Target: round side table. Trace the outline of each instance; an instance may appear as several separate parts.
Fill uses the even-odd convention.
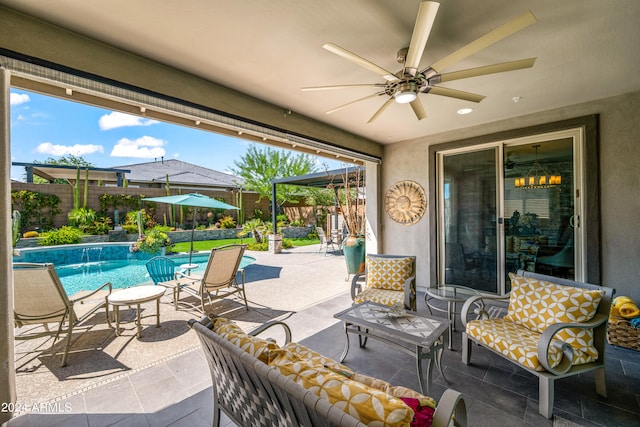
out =
[[[430,313],[432,309],[438,311],[447,313],[447,317],[450,322],[449,326],[448,341],[448,349],[453,351],[452,343],[453,331],[456,330],[455,319],[457,313],[457,303],[464,303],[469,298],[480,294],[479,292],[473,289],[459,285],[446,284],[435,287],[428,287],[425,294],[425,302]],[[445,310],[430,303],[433,299],[447,302],[447,309]]]
[[[160,299],[164,294],[167,288],[160,286],[148,285],[136,286],[120,290],[109,295],[108,300],[109,304],[113,305],[116,319],[116,334],[120,336],[120,331],[119,306],[127,306],[136,305],[137,311],[136,323],[137,325],[137,337],[141,338],[141,321],[140,304],[156,300],[156,327],[160,327]]]

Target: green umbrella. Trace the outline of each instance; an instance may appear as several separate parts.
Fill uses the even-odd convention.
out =
[[[197,207],[200,207],[216,209],[233,209],[238,210],[239,208],[235,206],[219,201],[202,194],[194,193],[189,193],[191,194],[145,198],[141,201],[147,201],[195,207],[193,215],[193,220],[190,251],[189,260],[189,264],[191,264],[193,249],[194,234],[195,228]]]

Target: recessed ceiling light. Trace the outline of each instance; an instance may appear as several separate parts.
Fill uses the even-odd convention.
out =
[[[457,114],[462,115],[468,114],[474,111],[472,108],[462,108],[457,111]]]

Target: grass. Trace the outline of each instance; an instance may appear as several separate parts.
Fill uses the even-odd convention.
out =
[[[222,239],[218,240],[194,241],[194,251],[209,251],[214,248],[230,244],[245,244],[254,243],[255,239],[251,238]],[[294,246],[306,246],[320,243],[319,238],[313,239],[301,238],[303,239],[287,239],[292,242]],[[190,248],[190,242],[181,242],[174,245],[171,252],[189,252]]]

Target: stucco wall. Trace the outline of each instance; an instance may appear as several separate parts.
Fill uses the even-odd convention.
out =
[[[386,146],[384,150],[381,187],[383,191],[398,180],[411,179],[420,183],[426,191],[430,177],[428,169],[428,147],[433,144],[448,142],[593,114],[600,114],[599,146],[601,231],[601,284],[617,288],[617,295],[628,295],[640,302],[640,263],[640,197],[638,191],[640,184],[640,91],[614,97],[597,100],[506,120]],[[397,225],[385,215],[382,216],[383,242],[383,253],[417,254],[417,282],[420,287],[429,285],[430,257],[428,243],[430,239],[429,222],[435,220],[427,215],[418,224],[411,226]]]

